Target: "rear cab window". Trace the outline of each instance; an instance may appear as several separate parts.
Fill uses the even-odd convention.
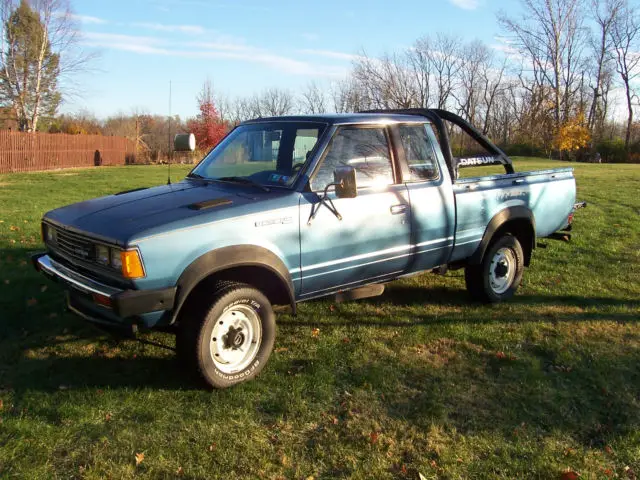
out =
[[[440,176],[438,163],[435,151],[426,129],[428,124],[407,124],[398,126],[398,133],[405,157],[409,172],[409,176],[405,175],[404,181],[408,183],[437,180]]]

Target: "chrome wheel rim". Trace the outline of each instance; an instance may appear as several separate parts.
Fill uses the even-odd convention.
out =
[[[231,374],[244,370],[256,357],[261,341],[262,333],[260,317],[254,309],[246,305],[235,305],[223,313],[217,320],[211,334],[210,349],[212,359],[216,367],[224,373]]]
[[[492,291],[497,294],[501,294],[507,291],[511,286],[515,277],[516,271],[516,258],[512,249],[508,248],[500,248],[494,255],[491,261],[489,272],[489,280]]]

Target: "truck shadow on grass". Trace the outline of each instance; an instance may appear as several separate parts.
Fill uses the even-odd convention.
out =
[[[361,325],[397,327],[413,325],[465,322],[472,323],[520,323],[528,321],[560,321],[573,322],[606,320],[622,322],[640,322],[640,302],[624,298],[606,297],[586,297],[575,295],[548,295],[519,293],[507,302],[497,305],[485,305],[473,302],[465,291],[452,287],[429,287],[393,285],[381,296],[348,303],[335,304],[323,299],[309,302],[315,308],[324,309],[327,315],[321,317],[313,316],[308,322],[304,313],[308,307],[304,303],[299,307],[300,317],[288,319],[283,323],[294,326],[315,325]],[[354,312],[351,305],[358,305],[359,312]]]
[[[215,392],[220,408],[235,409],[238,398],[267,426],[281,419],[307,415],[306,407],[335,417],[345,436],[351,435],[348,419],[353,419],[355,429],[369,428],[358,423],[358,417],[376,418],[383,422],[403,422],[411,432],[428,431],[434,424],[467,435],[490,431],[518,441],[519,436],[541,437],[558,430],[583,445],[600,447],[636,430],[640,424],[637,400],[640,396],[640,350],[632,348],[638,337],[619,341],[614,348],[584,345],[571,338],[531,341],[526,326],[508,346],[520,346],[517,352],[501,355],[488,337],[474,333],[478,326],[538,322],[580,323],[600,320],[637,323],[640,302],[623,298],[540,295],[521,293],[504,305],[484,306],[470,303],[463,289],[443,286],[425,287],[400,283],[391,285],[383,296],[331,307],[331,302],[320,300],[301,305],[298,317],[280,315],[277,348],[285,345],[285,351],[275,352],[262,375],[255,381],[226,392]],[[50,399],[69,396],[73,403],[91,402],[101,390],[117,391],[117,395],[153,395],[157,392],[173,392],[176,402],[207,401],[211,394],[182,372],[172,352],[129,340],[118,341],[63,311],[62,291],[23,264],[27,251],[13,252],[10,260],[0,251],[2,281],[9,280],[0,293],[0,306],[5,315],[0,325],[0,390],[11,391],[16,406],[41,391]],[[376,342],[355,339],[349,342],[323,340],[333,330],[351,326],[360,328]],[[29,406],[33,414],[55,424],[62,417],[56,401]],[[332,441],[327,432],[333,425],[307,433],[311,450]],[[414,338],[415,326],[445,327],[430,340]],[[464,336],[456,336],[447,325],[471,325]],[[171,345],[173,339],[167,334],[156,333],[147,338]],[[311,339],[310,329],[320,326],[323,344]],[[389,334],[397,329],[401,342]],[[295,392],[303,392],[303,400],[295,397]]]

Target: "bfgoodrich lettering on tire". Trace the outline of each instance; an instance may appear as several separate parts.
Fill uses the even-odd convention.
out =
[[[186,366],[190,367],[209,385],[216,388],[225,388],[251,379],[257,375],[265,365],[273,349],[276,328],[274,315],[270,302],[259,290],[243,284],[233,284],[215,294],[215,298],[209,304],[187,309],[181,321],[178,341],[178,352]]]
[[[468,265],[465,270],[465,280],[467,289],[474,299],[487,303],[493,303],[502,301],[512,297],[521,283],[524,269],[524,255],[519,241],[512,235],[506,234],[492,243],[485,253],[480,265]]]

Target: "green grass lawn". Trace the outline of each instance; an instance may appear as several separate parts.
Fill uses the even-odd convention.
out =
[[[589,201],[588,208],[577,213],[572,243],[545,241],[547,249],[538,248],[515,299],[497,306],[474,305],[468,302],[461,270],[441,276],[424,275],[389,285],[383,297],[336,305],[329,300],[300,304],[298,317],[281,312],[275,349],[268,366],[255,381],[228,390],[209,392],[196,387],[179,370],[172,350],[131,340],[116,340],[64,311],[63,290],[32,270],[28,255],[42,248],[38,221],[47,210],[83,199],[166,181],[166,167],[116,167],[0,176],[0,478],[317,478],[509,478],[560,478],[569,469],[585,478],[637,478],[640,466],[640,165],[575,165],[579,199]],[[518,158],[517,170],[563,166],[567,163]],[[173,336],[155,332],[144,339],[173,346]],[[172,167],[174,180],[185,174],[187,167]],[[136,454],[144,455],[137,466]]]

